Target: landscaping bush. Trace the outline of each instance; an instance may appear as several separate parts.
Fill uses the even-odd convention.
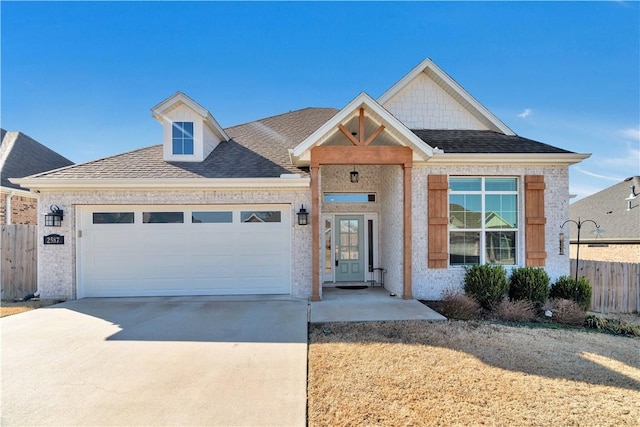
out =
[[[584,324],[586,316],[586,313],[579,304],[571,299],[555,298],[557,299],[550,299],[543,308],[544,310],[548,310],[552,312],[552,320],[559,323],[579,326]]]
[[[464,289],[465,293],[473,298],[485,309],[490,310],[499,304],[507,294],[509,287],[507,280],[505,268],[501,265],[474,265],[465,267],[466,273],[464,279]]]
[[[549,295],[549,289],[550,279],[544,268],[534,267],[521,267],[513,270],[509,280],[509,298],[513,301],[526,300],[530,301],[538,308],[544,304]]]
[[[610,319],[594,315],[588,315],[584,323],[584,325],[588,328],[607,332],[615,334],[635,336],[640,338],[640,325],[634,325],[630,323],[624,322],[618,319]]]
[[[495,308],[497,309],[493,312],[498,316],[498,318],[505,321],[520,322],[529,322],[535,319],[536,311],[534,305],[531,301],[525,299],[519,300],[510,300],[506,298]]]
[[[576,285],[575,279],[569,276],[560,276],[557,280],[551,287],[549,297],[555,299],[567,299],[576,301],[583,310],[586,311],[591,307],[592,288],[588,280],[580,276]]]
[[[470,320],[478,318],[481,313],[481,307],[474,299],[464,294],[461,290],[449,289],[445,289],[441,294],[441,300],[439,306],[441,312],[446,318],[461,320]]]

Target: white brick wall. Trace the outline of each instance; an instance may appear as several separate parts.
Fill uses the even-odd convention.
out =
[[[102,191],[42,192],[41,206],[58,205],[65,213],[62,228],[47,227],[39,220],[38,279],[42,296],[53,298],[76,298],[75,207],[79,205],[102,204],[245,204],[291,203],[292,227],[292,294],[297,297],[308,297],[311,293],[311,226],[298,226],[295,214],[302,203],[311,211],[311,192],[308,188],[297,190],[264,189],[258,192],[244,191],[155,191],[151,192],[131,191]],[[462,287],[463,268],[427,269],[427,174],[466,175],[510,175],[519,177],[520,193],[519,200],[520,224],[518,260],[524,264],[524,175],[545,174],[546,249],[547,253],[546,268],[552,280],[569,272],[569,255],[568,240],[564,255],[558,255],[558,237],[561,225],[568,217],[568,168],[564,166],[439,166],[417,165],[412,169],[413,207],[412,230],[413,297],[419,299],[437,299],[444,288],[451,287]],[[377,203],[349,204],[322,204],[322,213],[354,212],[374,212],[379,214],[379,264],[388,270],[385,282],[388,289],[401,295],[403,279],[403,175],[401,166],[357,166],[361,181],[354,185],[348,180],[352,167],[338,166],[325,166],[320,169],[321,191],[344,191],[373,192],[378,195]],[[43,245],[42,236],[55,233],[65,236],[65,245]]]
[[[524,175],[544,175],[546,187],[545,194],[545,214],[547,221],[545,228],[547,257],[545,268],[553,281],[558,277],[569,273],[569,255],[559,255],[558,240],[561,231],[560,226],[568,217],[568,168],[564,166],[415,166],[413,170],[413,278],[413,293],[415,299],[438,299],[442,290],[451,287],[462,288],[464,270],[460,267],[453,267],[446,269],[427,269],[427,216],[428,196],[426,191],[427,185],[427,175],[432,174],[489,176],[494,175],[504,175],[517,176],[519,180],[519,218],[520,230],[518,238],[519,248],[517,255],[520,264],[524,266]]]
[[[291,190],[265,189],[258,192],[233,190],[229,191],[202,190],[196,191],[155,191],[151,192],[131,191],[105,191],[45,192],[41,193],[41,206],[57,205],[64,210],[64,219],[61,227],[44,227],[44,221],[39,221],[38,230],[39,239],[38,256],[38,277],[39,289],[43,297],[70,299],[76,298],[76,243],[75,239],[76,223],[75,207],[79,205],[114,204],[174,204],[178,205],[199,204],[252,204],[291,203],[292,227],[292,258],[291,262],[292,280],[292,295],[296,297],[307,297],[311,295],[311,226],[297,226],[297,218],[295,214],[303,203],[307,207],[311,207],[311,198],[309,189]],[[65,236],[65,245],[43,245],[43,236],[54,233]]]
[[[410,129],[452,129],[487,130],[487,127],[464,108],[449,94],[423,73],[420,73],[412,82],[384,104],[383,106]]]

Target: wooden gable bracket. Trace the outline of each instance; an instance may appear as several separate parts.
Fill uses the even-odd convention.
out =
[[[376,137],[380,135],[385,128],[385,125],[380,125],[369,137],[365,139],[364,131],[365,127],[365,121],[364,109],[362,106],[359,111],[359,133],[358,135],[359,139],[355,138],[343,124],[339,124],[339,130],[356,146],[368,146]]]

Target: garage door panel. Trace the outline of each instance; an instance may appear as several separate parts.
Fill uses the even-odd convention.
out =
[[[83,231],[83,237],[79,246],[79,296],[221,295],[242,294],[289,294],[291,287],[290,205],[262,205],[259,210],[281,210],[281,223],[239,223],[241,210],[256,210],[250,206],[223,207],[227,211],[233,211],[233,223],[191,223],[191,211],[220,210],[214,206],[184,207],[185,223],[142,224],[142,212],[165,211],[176,211],[175,207],[150,206],[102,207],[85,207],[79,209]],[[135,224],[91,224],[92,212],[124,211],[135,212]]]

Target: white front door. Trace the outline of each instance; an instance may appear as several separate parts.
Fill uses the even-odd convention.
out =
[[[178,206],[111,206],[86,206],[78,208],[78,297],[192,295],[277,294],[291,294],[291,205]]]

